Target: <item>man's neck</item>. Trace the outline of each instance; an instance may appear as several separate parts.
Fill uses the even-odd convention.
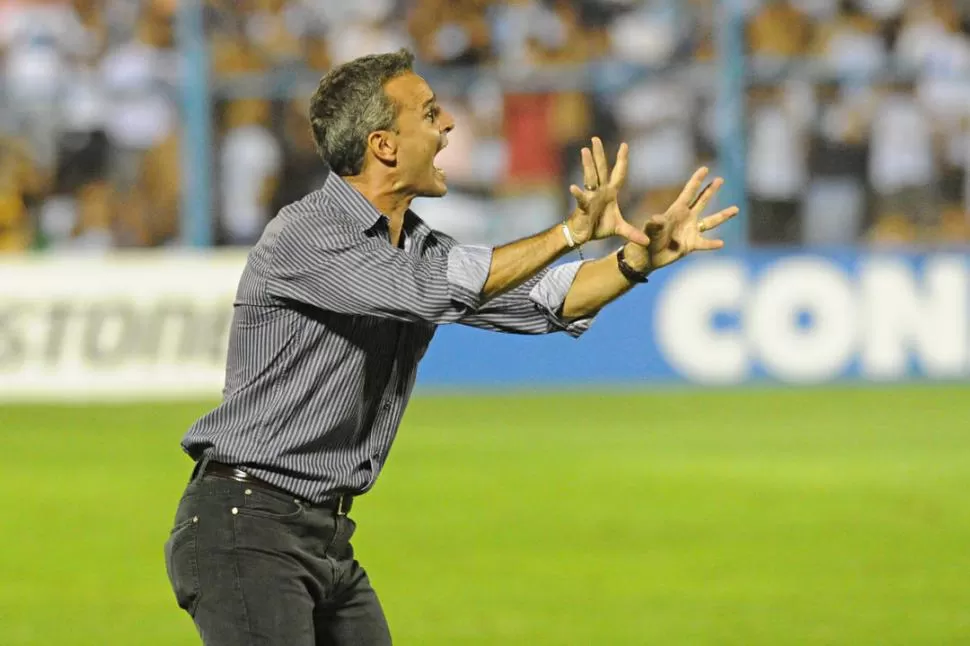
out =
[[[388,218],[391,243],[396,246],[398,245],[406,211],[409,207],[413,197],[396,192],[393,187],[393,182],[386,179],[378,179],[361,175],[346,178],[349,184],[357,190],[377,209]]]

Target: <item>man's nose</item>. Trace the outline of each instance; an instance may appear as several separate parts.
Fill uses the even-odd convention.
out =
[[[439,121],[441,125],[442,132],[446,134],[450,132],[454,129],[455,125],[455,121],[450,113],[446,111],[442,111]]]

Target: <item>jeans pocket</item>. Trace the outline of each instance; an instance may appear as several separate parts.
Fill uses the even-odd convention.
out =
[[[178,606],[192,615],[196,610],[200,597],[200,585],[198,569],[197,549],[198,515],[180,522],[174,526],[165,544],[164,553],[167,574],[177,602]]]
[[[268,519],[283,522],[289,522],[301,519],[305,514],[306,508],[303,502],[295,498],[287,498],[282,495],[262,491],[255,488],[248,488],[240,505],[232,513],[242,516]]]

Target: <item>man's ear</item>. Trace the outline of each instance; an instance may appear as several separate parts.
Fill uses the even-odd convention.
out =
[[[369,150],[377,159],[388,165],[392,165],[396,163],[398,144],[397,138],[394,132],[387,130],[379,130],[369,133],[367,141]]]

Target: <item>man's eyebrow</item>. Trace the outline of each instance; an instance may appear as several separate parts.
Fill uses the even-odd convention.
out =
[[[431,97],[423,103],[423,107],[428,107],[436,102],[436,95],[433,93]]]

